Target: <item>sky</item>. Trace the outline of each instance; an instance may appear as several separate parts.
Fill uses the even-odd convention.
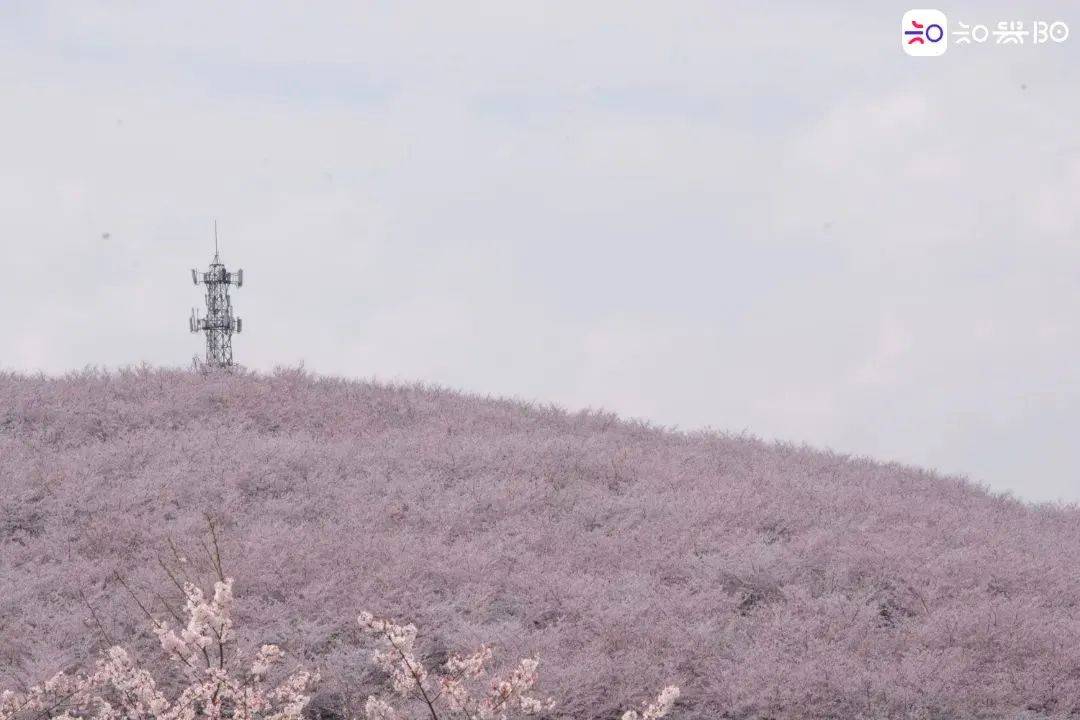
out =
[[[317,374],[435,383],[476,393],[605,410],[685,430],[711,428],[933,468],[1035,501],[1080,501],[1080,328],[1080,6],[1069,2],[982,2],[939,6],[953,23],[1065,21],[1076,35],[1061,43],[957,46],[936,59],[905,56],[898,27],[908,6],[890,2],[427,2],[7,2],[0,4],[0,265],[6,329],[0,339],[0,369],[49,373],[137,364],[188,366],[203,344],[186,326],[203,293],[190,282],[190,268],[209,264],[216,218],[224,263],[246,274],[232,300],[245,328],[233,342],[238,362],[261,371],[300,363]]]

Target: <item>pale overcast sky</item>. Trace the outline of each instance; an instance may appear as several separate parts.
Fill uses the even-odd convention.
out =
[[[1034,500],[1080,500],[1080,21],[1076,2],[983,2],[941,6],[953,22],[1065,20],[1075,34],[1062,44],[955,46],[940,58],[909,58],[901,52],[899,25],[907,5],[890,2],[484,2],[172,2],[7,2],[0,4],[0,264],[5,325],[0,342],[0,369],[57,373],[90,365],[187,364],[203,345],[186,331],[189,310],[203,301],[188,272],[211,259],[210,220],[218,217],[225,263],[245,270],[245,286],[233,295],[245,332],[234,340],[238,362],[259,369],[301,362],[317,373],[433,382],[469,391],[604,409],[686,429],[712,427],[937,468]]]

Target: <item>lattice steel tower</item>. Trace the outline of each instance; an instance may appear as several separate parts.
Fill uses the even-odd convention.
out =
[[[191,270],[193,283],[197,285],[201,283],[206,286],[206,317],[200,317],[194,308],[188,324],[192,333],[204,332],[206,337],[206,352],[205,365],[210,368],[229,368],[233,366],[232,338],[233,333],[241,333],[243,323],[239,317],[234,318],[229,291],[231,284],[241,288],[243,281],[243,270],[229,273],[221,261],[218,250],[216,221],[214,226],[215,254],[207,272],[200,273],[195,269]]]

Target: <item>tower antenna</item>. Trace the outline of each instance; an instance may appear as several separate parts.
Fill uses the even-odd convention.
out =
[[[215,218],[214,223],[215,254],[207,272],[191,271],[193,283],[197,285],[202,284],[206,286],[206,316],[201,318],[194,308],[189,320],[189,329],[192,333],[205,332],[206,342],[205,366],[210,369],[217,368],[230,369],[233,365],[232,334],[242,332],[242,319],[233,316],[229,286],[241,287],[243,282],[243,269],[231,274],[219,260],[217,223]]]

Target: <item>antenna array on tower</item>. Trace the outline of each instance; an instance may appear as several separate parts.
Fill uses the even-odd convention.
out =
[[[215,254],[207,272],[202,272],[192,269],[192,280],[195,285],[202,284],[206,285],[206,316],[201,318],[194,309],[189,320],[189,328],[192,333],[203,332],[206,337],[206,352],[205,365],[210,368],[228,368],[233,367],[232,334],[241,332],[242,321],[233,315],[229,291],[232,284],[239,288],[243,281],[243,271],[239,270],[235,273],[229,273],[221,261],[218,250],[216,221],[214,227]]]

